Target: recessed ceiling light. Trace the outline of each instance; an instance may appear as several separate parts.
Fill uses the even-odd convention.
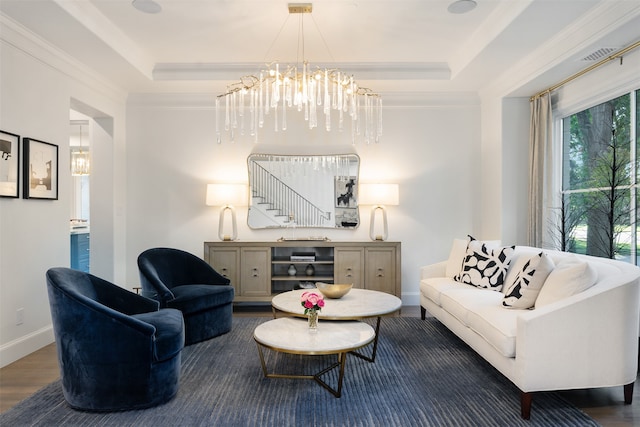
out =
[[[138,10],[142,12],[152,14],[159,13],[163,8],[156,2],[152,0],[133,0],[132,5]]]
[[[460,14],[466,13],[474,9],[477,5],[476,0],[458,0],[453,2],[453,3],[449,5],[448,9],[449,13]]]

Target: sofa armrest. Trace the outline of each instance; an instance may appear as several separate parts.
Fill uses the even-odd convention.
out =
[[[522,314],[517,321],[516,356],[516,368],[512,380],[523,392],[622,385],[634,382],[637,374],[638,328],[640,305],[640,289],[636,278],[630,277],[626,284],[620,285],[602,283],[593,288],[543,307]]]
[[[437,263],[421,267],[420,270],[420,280],[433,277],[445,277],[446,271],[446,267],[447,261],[442,261]]]

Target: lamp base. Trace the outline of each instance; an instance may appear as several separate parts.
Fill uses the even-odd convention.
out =
[[[372,208],[370,222],[370,236],[371,240],[376,241],[385,241],[388,237],[388,226],[386,212],[385,208],[381,205],[377,205]],[[381,236],[380,234],[376,235],[374,231],[375,227],[375,215],[377,210],[381,210],[382,214],[383,224],[383,233]]]
[[[236,219],[235,210],[232,205],[227,205],[222,208],[220,212],[218,234],[220,240],[225,241],[233,241],[237,239],[237,223]],[[227,210],[229,210],[231,215],[232,223],[232,235],[223,234],[224,224],[224,215]]]

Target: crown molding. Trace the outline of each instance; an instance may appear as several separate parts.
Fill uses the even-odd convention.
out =
[[[564,63],[576,62],[581,57],[604,37],[640,15],[640,3],[634,2],[602,2],[592,9],[581,19],[561,32],[531,53],[523,60],[515,64],[507,70],[490,84],[480,90],[481,96],[508,96],[529,83]],[[541,86],[532,93],[525,94],[521,96],[531,96],[546,88]],[[569,76],[565,75],[546,86],[547,87]]]
[[[122,103],[127,97],[126,91],[107,80],[83,64],[14,21],[0,12],[0,26],[2,30],[0,34],[0,41],[9,45],[40,62],[52,68],[90,88],[97,91],[111,99]]]
[[[377,63],[311,63],[312,68],[338,69],[353,75],[358,81],[369,80],[451,80],[451,71],[447,63],[439,62],[401,62],[395,63],[379,62]],[[153,79],[157,81],[176,80],[226,80],[230,82],[237,81],[243,76],[260,74],[260,70],[267,68],[265,63],[157,63],[153,70]]]
[[[90,2],[86,2],[62,0],[54,0],[55,3],[88,31],[93,34],[145,77],[151,80],[154,62],[148,52],[139,46],[108,19],[94,6]]]

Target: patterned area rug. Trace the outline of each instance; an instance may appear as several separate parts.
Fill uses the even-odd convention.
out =
[[[380,341],[376,360],[373,364],[353,356],[348,356],[341,398],[336,398],[314,381],[295,379],[268,379],[263,377],[257,349],[251,333],[258,324],[270,319],[264,318],[234,318],[232,333],[185,348],[180,389],[176,397],[166,404],[151,409],[110,413],[91,413],[72,410],[64,401],[59,380],[54,382],[0,416],[1,426],[294,426],[598,426],[596,422],[555,393],[535,393],[530,422],[520,419],[519,393],[518,389],[435,319],[399,318],[386,318],[382,320]],[[293,373],[315,373],[336,359],[329,356],[292,356],[268,351],[266,361],[271,369],[289,370]],[[324,380],[332,384],[337,380],[337,372],[333,371]]]

